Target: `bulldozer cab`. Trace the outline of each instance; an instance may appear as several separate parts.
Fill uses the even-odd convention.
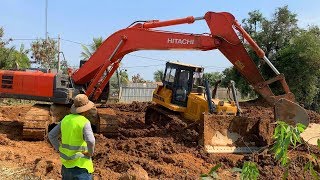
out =
[[[164,76],[162,81],[164,86],[169,89],[172,90],[173,95],[172,98],[171,103],[174,104],[185,107],[187,106],[188,95],[193,91],[199,86],[202,84],[202,78],[204,69],[203,67],[186,64],[177,62],[167,62],[166,64],[166,68],[164,74]]]

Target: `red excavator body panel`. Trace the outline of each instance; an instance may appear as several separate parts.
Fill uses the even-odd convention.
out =
[[[32,72],[24,71],[16,71],[0,70],[0,97],[25,96],[29,96],[43,98],[49,98],[53,97],[54,80],[55,74],[51,73],[46,73],[39,71]]]

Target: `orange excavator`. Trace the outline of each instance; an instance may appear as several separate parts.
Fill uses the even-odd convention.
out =
[[[283,75],[275,68],[252,38],[248,34],[235,19],[232,14],[225,12],[207,12],[203,17],[196,17],[190,16],[185,18],[163,21],[156,20],[148,21],[136,21],[129,26],[114,33],[106,39],[93,55],[77,70],[73,73],[68,75],[49,73],[38,71],[34,72],[26,71],[14,71],[0,70],[0,96],[5,97],[36,100],[53,102],[55,107],[45,108],[42,106],[35,107],[26,113],[26,120],[24,126],[24,137],[29,138],[40,137],[46,134],[48,125],[52,124],[61,119],[62,110],[57,104],[71,104],[74,96],[80,93],[84,93],[94,102],[107,97],[109,82],[110,78],[119,66],[121,61],[125,55],[134,51],[143,50],[192,50],[207,51],[217,49],[231,62],[253,88],[258,93],[271,105],[275,107],[275,117],[282,120],[293,123],[301,122],[308,125],[308,116],[305,110],[295,103],[295,96],[291,93]],[[205,20],[211,33],[197,34],[165,31],[157,30],[157,28],[182,24],[190,24],[200,20]],[[246,51],[244,44],[239,38],[240,36],[250,45],[260,58],[264,60],[275,73],[275,77],[268,80],[264,80],[257,67]],[[96,126],[98,132],[104,132],[104,128],[112,127],[114,123],[108,124],[108,115],[104,117],[105,124],[100,123],[104,113],[100,113],[98,107],[98,112],[97,121],[93,122]],[[280,82],[285,93],[281,95],[275,95],[268,85],[277,81]]]

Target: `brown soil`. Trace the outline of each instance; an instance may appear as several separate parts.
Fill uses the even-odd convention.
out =
[[[206,173],[216,164],[221,163],[222,167],[218,171],[219,176],[223,179],[239,179],[239,174],[230,171],[234,167],[241,167],[244,161],[255,161],[258,165],[261,179],[280,179],[285,172],[285,168],[281,167],[273,158],[269,151],[265,151],[251,155],[223,154],[207,154],[202,148],[196,144],[183,141],[182,139],[176,138],[174,133],[168,133],[165,129],[161,129],[155,126],[146,126],[144,123],[144,112],[146,108],[151,103],[136,103],[129,104],[112,104],[107,107],[114,109],[120,121],[120,135],[112,138],[107,138],[99,134],[95,134],[96,140],[96,150],[93,159],[95,167],[94,179],[129,179],[135,177],[157,179],[199,179],[200,173]],[[48,142],[44,141],[32,142],[22,141],[20,137],[22,129],[19,114],[29,108],[21,105],[11,107],[0,107],[0,177],[6,179],[61,179],[60,171],[61,165],[58,153],[55,152]],[[289,153],[292,163],[289,169],[289,179],[312,179],[308,173],[303,174],[303,167],[310,157],[307,153],[307,147],[301,146]],[[243,116],[252,118],[268,124],[273,121],[273,115],[272,108],[260,102],[251,102],[247,103],[241,103],[243,112]],[[312,122],[320,123],[320,115],[312,111],[308,111]],[[312,151],[317,155],[319,155],[319,151]],[[319,171],[319,167],[315,166],[316,171]],[[270,132],[261,130],[260,132]],[[268,141],[271,141],[270,135]]]

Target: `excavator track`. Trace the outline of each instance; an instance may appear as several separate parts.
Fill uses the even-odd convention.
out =
[[[55,105],[45,104],[36,104],[29,109],[23,116],[23,130],[22,134],[24,140],[39,141],[46,139],[50,125],[56,124],[63,119],[64,116],[70,113],[70,107],[63,105],[59,105],[53,104]],[[91,122],[94,133],[100,133],[107,137],[113,137],[118,135],[118,118],[113,110],[109,108],[95,108],[90,110],[90,114],[88,118]]]
[[[46,136],[48,131],[48,127],[51,121],[50,109],[50,105],[49,105],[35,104],[37,105],[32,106],[29,111],[26,112],[23,119],[23,130],[22,135],[24,140],[44,140]]]

